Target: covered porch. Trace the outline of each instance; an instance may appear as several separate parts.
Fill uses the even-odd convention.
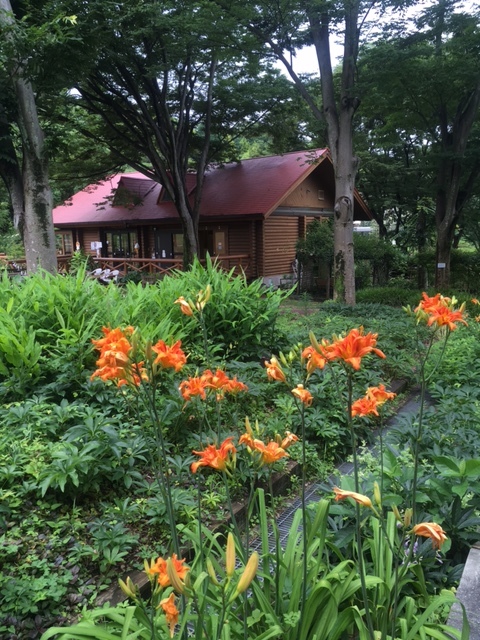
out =
[[[135,258],[99,257],[92,257],[94,268],[104,270],[117,271],[120,278],[133,274],[139,274],[144,281],[152,282],[163,277],[173,271],[183,269],[183,263],[181,259],[175,258]],[[234,270],[235,275],[248,274],[251,266],[251,258],[249,254],[236,254],[232,255],[215,256],[214,260],[219,267],[227,271]],[[12,260],[4,258],[0,266],[6,270],[9,276],[26,275],[26,262],[24,258]],[[59,273],[69,273],[72,255],[57,255]],[[205,259],[201,259],[200,263],[205,263]]]

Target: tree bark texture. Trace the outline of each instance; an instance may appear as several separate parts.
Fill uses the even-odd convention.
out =
[[[48,178],[48,168],[43,133],[39,122],[34,92],[31,84],[23,75],[22,60],[14,60],[10,72],[17,105],[17,119],[22,145],[23,160],[21,169],[23,193],[23,220],[17,221],[22,234],[28,273],[33,273],[39,268],[54,273],[57,268],[57,262],[52,212],[52,195]],[[15,23],[10,0],[0,0],[0,20],[7,26]]]
[[[335,174],[334,275],[334,299],[355,305],[354,253],[353,244],[353,213],[355,182],[359,160],[353,155],[353,117],[359,101],[353,96],[355,65],[358,54],[359,30],[357,26],[359,10],[359,1],[345,3],[345,25],[344,48],[340,95],[339,100],[336,100],[329,44],[329,15],[325,13],[319,14],[309,2],[305,3],[320,70],[324,117],[327,123],[328,140]]]
[[[23,166],[24,218],[21,226],[27,266],[27,273],[33,273],[39,268],[52,273],[57,271],[57,261],[52,212],[53,200],[48,177],[48,163],[46,157],[43,133],[39,123],[34,94],[31,85],[22,78],[17,78],[15,82],[19,111],[18,121],[22,139],[23,159]]]
[[[463,169],[463,161],[470,133],[480,108],[480,78],[473,90],[459,102],[451,127],[445,110],[441,115],[441,136],[442,156],[438,173],[435,216],[437,237],[436,256],[435,284],[438,289],[450,285],[450,264],[451,252],[455,231],[464,202],[460,191]]]
[[[0,157],[0,176],[3,180],[9,196],[12,211],[14,228],[21,233],[21,225],[24,218],[24,209],[23,180],[22,175],[14,145],[10,133],[10,125],[5,114],[0,112],[0,138],[2,141],[2,153]]]

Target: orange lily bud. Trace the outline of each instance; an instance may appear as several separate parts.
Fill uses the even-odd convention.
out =
[[[191,316],[193,316],[193,311],[191,307],[191,304],[182,296],[175,300],[174,304],[179,304],[181,311],[184,315]]]
[[[343,490],[338,488],[334,486],[333,491],[335,494],[335,500],[337,501],[342,500],[347,498],[351,498],[361,505],[369,508],[373,507],[371,500],[365,495],[350,491]]]
[[[421,523],[414,526],[412,531],[414,535],[431,538],[433,547],[434,548],[440,549],[443,544],[447,539],[446,533],[441,526],[435,523],[431,523],[425,522],[426,523]]]
[[[167,575],[174,590],[181,594],[185,593],[185,585],[181,580],[174,564],[171,558],[166,559],[166,567]]]

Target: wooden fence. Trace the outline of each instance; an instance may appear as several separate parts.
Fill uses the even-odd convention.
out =
[[[136,273],[148,281],[162,278],[165,275],[174,270],[182,270],[183,266],[181,260],[169,258],[154,259],[150,258],[100,258],[92,257],[95,267],[104,270],[108,269],[112,271],[117,270],[121,276]],[[251,266],[249,254],[219,256],[214,258],[217,264],[223,269],[229,271],[233,268],[235,275],[246,274],[251,276],[250,270]],[[5,267],[9,276],[26,275],[26,259],[10,260],[4,257],[0,264],[0,268]],[[69,272],[71,256],[62,255],[57,257],[58,265],[58,270],[61,274]]]

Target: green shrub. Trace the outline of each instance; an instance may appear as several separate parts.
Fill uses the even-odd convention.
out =
[[[412,290],[412,288],[383,286],[385,287],[375,287],[364,289],[357,291],[356,298],[358,303],[382,304],[400,307],[409,305],[416,306],[421,298],[421,292],[417,290]]]
[[[478,289],[478,285],[480,278],[480,264],[479,255],[477,251],[461,249],[453,249],[451,255],[451,261],[450,265],[451,277],[451,287],[460,291],[475,293]],[[422,267],[427,270],[428,278],[428,282],[434,282],[435,278],[435,270],[436,258],[434,249],[428,249],[419,254],[412,255],[409,259],[410,271]]]
[[[278,346],[281,334],[276,324],[280,303],[290,293],[265,289],[259,280],[248,284],[245,277],[224,272],[208,260],[205,268],[197,261],[189,272],[178,272],[150,286],[129,282],[123,289],[114,284],[104,287],[85,277],[85,267],[80,265],[75,275],[57,276],[37,274],[14,283],[7,278],[0,279],[0,311],[2,315],[0,334],[0,385],[15,398],[39,388],[42,383],[44,392],[71,399],[89,376],[95,359],[90,339],[99,337],[102,326],[135,326],[155,340],[184,339],[187,335],[193,361],[203,350],[203,335],[188,317],[184,317],[174,301],[181,296],[195,298],[198,291],[210,284],[212,288],[212,300],[204,314],[211,350],[221,361],[231,357],[246,360],[264,355]]]
[[[204,268],[197,260],[188,272],[177,272],[171,277],[165,278],[156,285],[163,300],[171,306],[174,300],[181,296],[194,299],[199,290],[204,290],[209,283],[212,288],[212,296],[204,311],[206,331],[211,343],[210,348],[221,359],[230,359],[237,358],[244,361],[266,354],[277,346],[280,335],[277,325],[277,318],[281,301],[289,295],[289,291],[272,290],[264,287],[260,280],[248,283],[245,276],[235,276],[233,270],[227,273],[218,268],[208,257]],[[183,316],[184,331],[188,334],[189,342],[199,348],[203,343],[203,337],[198,330],[195,320]],[[173,319],[180,323],[181,311],[175,306]]]
[[[354,252],[356,268],[355,275],[355,279],[361,282],[361,286],[376,285],[386,285],[392,272],[399,272],[403,267],[403,255],[398,248],[387,241],[374,234],[354,233]]]

